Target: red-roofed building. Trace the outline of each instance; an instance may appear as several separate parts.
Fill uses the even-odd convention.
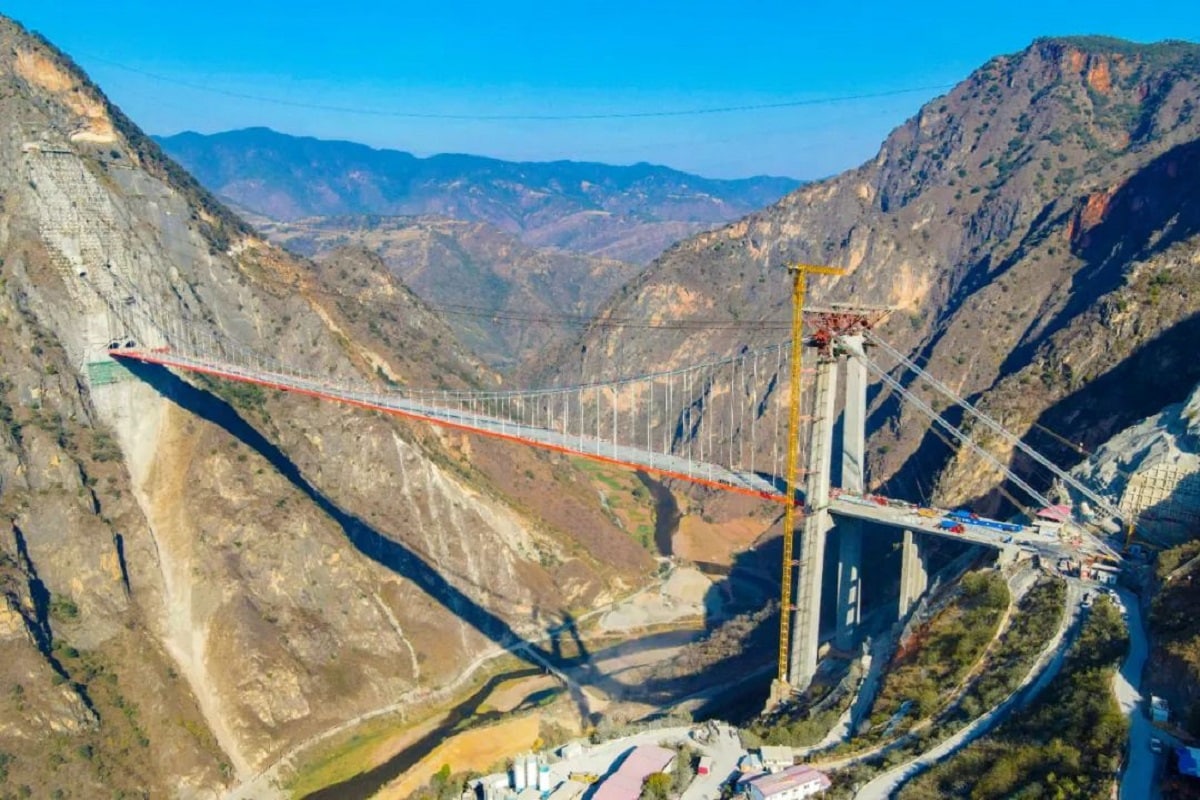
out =
[[[1069,521],[1072,517],[1072,511],[1071,506],[1064,504],[1060,504],[1045,507],[1037,513],[1037,518],[1048,520],[1052,522],[1064,522]]]
[[[831,781],[825,774],[806,765],[799,765],[784,769],[773,774],[765,774],[743,781],[742,785],[748,789],[752,800],[799,800],[820,794],[830,787]]]
[[[1064,504],[1059,504],[1045,507],[1038,511],[1034,523],[1035,530],[1042,535],[1056,536],[1064,523],[1072,521],[1072,511],[1071,506]]]
[[[592,796],[592,800],[636,800],[640,797],[645,779],[655,773],[668,771],[676,756],[675,751],[654,745],[643,745],[635,748],[624,758],[616,772],[603,781]]]

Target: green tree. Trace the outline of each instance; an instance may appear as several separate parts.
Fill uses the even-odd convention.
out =
[[[654,773],[646,778],[644,782],[642,791],[640,796],[641,800],[669,800],[671,795],[672,781],[671,776],[665,773]]]
[[[673,769],[672,792],[676,795],[681,795],[694,778],[693,764],[696,756],[695,751],[686,743],[677,748],[677,755]]]

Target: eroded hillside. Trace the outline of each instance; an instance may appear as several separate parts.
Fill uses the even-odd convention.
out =
[[[494,367],[516,372],[530,361],[540,362],[545,351],[579,329],[570,323],[590,317],[613,292],[641,270],[633,264],[554,249],[537,249],[486,223],[460,221],[442,218],[354,217],[319,218],[279,224],[261,217],[250,217],[256,228],[272,241],[292,251],[325,260],[331,251],[350,244],[373,251],[407,286],[436,308],[462,341]]]

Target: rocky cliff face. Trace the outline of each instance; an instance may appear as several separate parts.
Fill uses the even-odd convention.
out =
[[[330,252],[349,244],[372,251],[406,285],[437,310],[467,346],[495,368],[518,372],[527,360],[540,361],[546,349],[579,329],[572,322],[588,318],[617,289],[641,270],[633,264],[554,249],[531,247],[489,224],[428,217],[337,217],[275,223],[260,217],[250,217],[255,227],[271,240],[295,252],[325,260]]]
[[[459,386],[493,379],[378,261],[348,250],[318,268],[265,244],[168,160],[61,53],[0,18],[0,346],[5,354],[0,399],[0,786],[47,796],[59,788],[87,797],[122,791],[153,796],[211,796],[315,733],[375,708],[417,701],[450,681],[482,654],[540,634],[543,625],[628,588],[651,568],[647,553],[614,527],[567,463],[499,453],[493,446],[298,397],[144,368],[121,368],[105,355],[109,341],[133,335],[123,322],[147,309],[337,378],[351,374],[400,383]],[[522,474],[558,475],[556,505],[542,513]]]
[[[622,292],[605,312],[619,318],[703,320],[714,323],[709,331],[662,330],[656,337],[597,328],[583,338],[589,373],[599,375],[616,354],[623,354],[625,371],[680,364],[704,352],[725,352],[778,339],[790,313],[784,263],[830,264],[846,269],[845,277],[815,279],[809,300],[888,304],[896,308],[881,334],[963,395],[982,404],[1040,449],[1060,447],[1042,428],[1088,448],[1189,391],[1200,375],[1191,351],[1200,298],[1196,291],[1197,248],[1196,168],[1200,131],[1200,47],[1182,42],[1143,46],[1103,38],[1042,39],[1021,53],[993,59],[891,134],[871,162],[829,180],[803,187],[766,210],[673,247]],[[954,460],[922,419],[883,392],[872,403],[870,476],[896,494],[928,495],[937,483],[942,500],[953,501],[987,493],[996,478],[972,460]],[[1071,462],[1070,449],[1053,454]]]
[[[1196,387],[1185,402],[1169,404],[1159,412],[1120,432],[1102,445],[1092,458],[1078,468],[1079,476],[1095,485],[1109,486],[1116,502],[1133,515],[1129,521],[1136,526],[1137,539],[1166,546],[1188,541],[1200,531],[1200,387]]]
[[[554,247],[635,263],[646,263],[672,242],[757,209],[796,187],[797,181],[786,178],[757,177],[739,180],[714,180],[644,163],[625,167],[583,162],[518,163],[474,156],[446,154],[421,159],[404,152],[374,149],[354,143],[291,136],[258,128],[207,135],[184,133],[158,139],[166,151],[215,193],[253,212],[281,221],[332,215],[435,215],[491,224],[536,247]]]

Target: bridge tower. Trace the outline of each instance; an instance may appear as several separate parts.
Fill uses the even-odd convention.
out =
[[[837,343],[846,337],[861,344],[863,334],[887,317],[889,308],[838,305],[809,311],[814,330],[804,343],[816,352],[813,417],[807,461],[804,516],[799,557],[794,560],[791,540],[795,532],[793,517],[785,512],[783,584],[784,588],[780,643],[780,673],[773,688],[770,705],[775,705],[793,691],[806,689],[816,673],[825,545],[834,523],[829,509],[837,411],[837,375],[845,363],[846,384],[841,443],[842,489],[859,495],[864,491],[865,428],[867,375],[865,366]],[[862,529],[858,520],[839,520],[838,621],[838,646],[851,647],[856,636],[861,612]],[[793,388],[793,413],[798,421],[799,391]],[[789,497],[795,497],[794,472],[789,471]],[[789,436],[789,448],[798,447],[799,433]],[[798,572],[794,597],[791,581],[794,572]],[[791,363],[795,369],[800,360],[795,354]]]

